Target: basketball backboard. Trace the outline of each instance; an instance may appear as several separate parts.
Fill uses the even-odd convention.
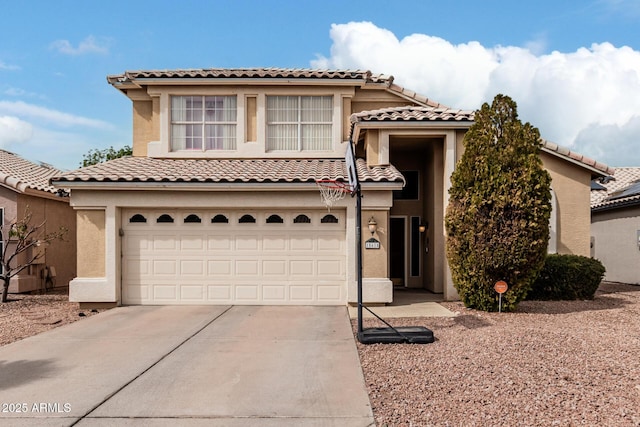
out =
[[[348,177],[349,185],[351,189],[351,194],[354,195],[359,189],[358,175],[357,172],[355,157],[353,149],[353,144],[349,140],[347,149],[345,155],[345,159]]]

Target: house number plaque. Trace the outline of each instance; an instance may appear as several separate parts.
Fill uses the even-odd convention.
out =
[[[380,242],[374,238],[369,238],[365,243],[365,249],[380,249]]]

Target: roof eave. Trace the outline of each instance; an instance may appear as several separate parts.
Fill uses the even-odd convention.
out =
[[[366,85],[367,81],[361,78],[340,79],[334,78],[302,78],[280,77],[244,78],[222,77],[168,77],[146,78],[136,78],[124,81],[116,78],[108,78],[109,83],[120,90],[124,90],[134,88],[140,88],[144,86],[201,86],[207,84],[212,84],[224,86],[237,85],[259,85],[270,86],[283,85],[306,86],[337,86],[360,87]]]
[[[294,191],[318,191],[317,185],[314,181],[302,182],[167,182],[95,181],[59,181],[59,183],[72,190],[128,190],[133,191],[140,190],[211,191],[222,191],[226,190],[233,191],[285,191],[289,190]],[[403,183],[398,181],[364,181],[362,184],[369,188],[397,190],[403,188]]]
[[[607,172],[609,171],[604,171],[593,166],[586,164],[585,163],[562,154],[554,150],[541,145],[540,150],[561,159],[590,171],[591,173],[591,179],[609,176],[611,174]]]
[[[633,207],[640,206],[640,197],[632,200],[619,201],[615,203],[611,203],[599,206],[593,207],[591,208],[591,212],[594,213],[613,210]]]
[[[467,130],[473,125],[473,121],[465,120],[433,120],[397,121],[387,120],[389,121],[362,121],[352,122],[351,127],[350,140],[356,144],[360,136],[361,131],[369,129],[416,129],[423,128],[431,130],[436,129],[441,129],[445,130],[458,129]]]

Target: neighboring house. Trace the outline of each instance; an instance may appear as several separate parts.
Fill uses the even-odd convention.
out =
[[[55,241],[45,248],[43,256],[37,260],[35,264],[11,279],[9,291],[13,293],[26,292],[54,287],[66,287],[76,275],[76,236],[75,232],[76,214],[69,205],[68,193],[49,184],[50,177],[63,173],[47,164],[35,164],[5,150],[0,150],[0,217],[5,227],[1,243],[2,249],[6,243],[10,252],[15,244],[10,240],[7,226],[16,220],[22,220],[28,210],[32,215],[31,225],[36,226],[44,222],[42,233],[57,231],[61,227],[66,227],[69,231],[64,241]],[[25,253],[16,258],[18,263],[23,263],[29,254]]]
[[[343,304],[356,302],[356,201],[348,196],[329,210],[321,202],[316,179],[347,179],[344,156],[350,140],[355,145],[357,169],[363,192],[362,204],[363,240],[374,238],[381,244],[363,250],[364,302],[384,303],[392,301],[394,285],[429,290],[448,300],[457,298],[445,257],[444,217],[452,173],[463,152],[463,136],[473,122],[473,112],[451,109],[393,83],[394,78],[365,71],[270,69],[216,69],[161,71],[134,71],[108,77],[108,82],[133,101],[133,156],[73,171],[52,180],[57,185],[71,188],[71,203],[78,213],[78,277],[71,282],[70,299],[82,303],[139,304]],[[608,174],[607,167],[543,140],[541,156],[553,179],[554,205],[551,251],[589,255],[589,195],[591,179]],[[379,225],[372,237],[366,227],[371,218]]]
[[[605,279],[611,281],[635,284],[640,284],[640,167],[623,167],[616,168],[613,174],[599,181],[595,181],[591,193],[591,214],[592,256],[600,260],[606,268]]]

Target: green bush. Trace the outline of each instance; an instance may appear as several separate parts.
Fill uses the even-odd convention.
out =
[[[539,155],[540,145],[539,131],[529,123],[523,124],[518,120],[516,103],[508,97],[497,94],[491,106],[485,103],[475,116],[475,122],[464,137],[465,150],[452,175],[449,203],[445,219],[447,234],[446,252],[454,284],[462,301],[467,307],[488,311],[499,311],[499,296],[494,289],[494,284],[500,280],[507,282],[509,288],[502,298],[502,311],[513,311],[519,302],[525,298],[544,263],[549,239],[550,195],[550,176],[543,168]]]
[[[532,289],[527,296],[527,300],[561,300],[592,299],[605,273],[605,268],[599,260],[577,255],[567,255],[551,254],[546,257],[543,268],[534,283]]]

